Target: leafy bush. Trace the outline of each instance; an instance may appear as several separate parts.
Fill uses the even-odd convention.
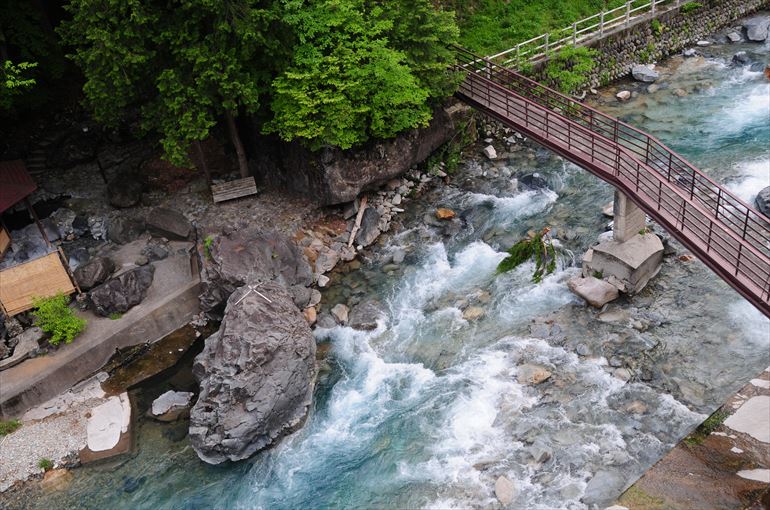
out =
[[[651,23],[651,28],[653,32],[656,36],[660,36],[662,34],[663,30],[663,25],[658,19],[654,19]]]
[[[681,6],[680,11],[683,14],[687,14],[699,9],[703,6],[701,3],[697,2],[687,2]]]
[[[509,256],[500,262],[497,268],[498,273],[508,272],[531,259],[535,260],[535,270],[532,277],[532,282],[539,283],[544,275],[553,273],[556,268],[556,255],[554,246],[549,235],[550,229],[546,228],[540,233],[517,242],[508,250]]]
[[[214,238],[210,235],[205,238],[203,243],[204,253],[206,259],[210,259],[211,257],[211,248],[213,244],[214,240]]]
[[[21,422],[17,419],[10,420],[0,420],[0,437],[7,435],[12,433],[22,426]]]
[[[38,461],[38,467],[42,470],[47,471],[53,468],[53,463],[50,459],[44,458],[43,458]]]
[[[39,326],[43,331],[51,335],[49,342],[53,345],[56,345],[63,341],[68,344],[86,328],[86,320],[76,316],[73,311],[68,305],[70,298],[62,294],[57,295],[49,298],[35,299],[33,302],[35,308],[33,312],[36,318],[35,325]]]
[[[566,94],[575,92],[586,84],[588,80],[588,74],[597,66],[594,58],[598,55],[596,50],[583,47],[569,47],[562,50],[554,57],[549,61],[545,69],[545,74],[548,80]]]

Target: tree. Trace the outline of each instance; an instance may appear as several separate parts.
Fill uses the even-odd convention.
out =
[[[190,145],[206,138],[219,119],[224,116],[238,159],[241,176],[249,176],[245,153],[234,119],[241,113],[257,112],[261,92],[265,89],[270,75],[259,68],[260,51],[267,46],[264,30],[270,22],[271,11],[256,0],[179,0],[172,4],[159,0],[72,0],[66,8],[73,17],[59,28],[63,38],[75,50],[70,56],[83,71],[86,81],[84,88],[87,103],[97,120],[108,125],[115,125],[126,118],[129,112],[138,109],[144,131],[157,131],[167,159],[177,165],[189,165]]]
[[[266,131],[278,133],[285,140],[301,139],[315,149],[326,144],[348,148],[372,138],[389,138],[406,129],[427,125],[432,115],[431,100],[451,94],[453,82],[447,71],[453,57],[446,46],[456,40],[457,31],[452,14],[434,10],[429,0],[408,0],[404,2],[381,2],[362,0],[286,0],[282,17],[297,36],[291,63],[273,82],[273,120],[267,124]]]
[[[0,60],[3,64],[0,68],[0,110],[4,111],[11,110],[13,106],[13,99],[27,89],[33,86],[35,82],[34,78],[25,77],[25,72],[37,66],[37,63],[23,62],[14,65],[10,60]]]

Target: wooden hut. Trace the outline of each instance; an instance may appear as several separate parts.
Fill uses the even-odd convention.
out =
[[[53,296],[59,293],[70,294],[76,291],[77,287],[71,274],[67,262],[59,248],[52,246],[28,198],[30,194],[36,190],[37,186],[27,171],[23,160],[0,161],[0,215],[18,203],[23,201],[49,249],[47,254],[14,265],[0,271],[0,310],[9,317],[32,308],[34,299]],[[0,220],[0,261],[10,247],[13,241],[9,232]]]

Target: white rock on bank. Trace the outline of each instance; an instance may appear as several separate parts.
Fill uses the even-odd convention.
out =
[[[568,282],[568,287],[572,292],[586,300],[592,306],[599,308],[612,301],[618,298],[619,294],[618,289],[609,283],[591,276],[586,278],[578,277],[571,278]]]
[[[341,303],[334,306],[331,310],[331,315],[335,318],[338,323],[343,324],[347,323],[349,315],[349,307]]]
[[[491,145],[489,145],[482,150],[484,154],[488,159],[493,160],[497,158],[497,154],[495,148]]]
[[[154,400],[151,407],[151,413],[152,417],[158,420],[168,422],[175,421],[189,408],[194,394],[190,392],[185,392],[167,391]]]
[[[118,396],[111,397],[104,403],[92,409],[90,418],[87,423],[87,444],[89,449],[94,452],[105,451],[114,448],[118,443],[122,434],[127,432],[131,417],[131,408],[127,393],[123,393]]]
[[[747,401],[732,415],[725,420],[724,425],[736,431],[745,433],[760,441],[766,443],[770,443],[770,396],[764,395],[752,397]]]
[[[620,101],[626,101],[630,99],[632,95],[630,91],[624,91],[621,91],[616,94],[616,98]]]

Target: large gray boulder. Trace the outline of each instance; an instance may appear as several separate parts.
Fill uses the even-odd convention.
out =
[[[108,230],[108,239],[112,242],[118,244],[126,244],[137,239],[146,229],[146,225],[143,219],[120,216],[110,220]]]
[[[760,191],[757,196],[755,200],[755,204],[758,210],[764,215],[770,219],[770,185]]]
[[[86,263],[77,267],[74,271],[74,276],[79,286],[83,290],[89,290],[105,282],[112,274],[115,269],[115,265],[113,261],[107,257],[95,257]]]
[[[207,339],[203,350],[195,359],[193,373],[200,384],[200,395],[191,412],[189,433],[192,446],[203,461],[214,464],[245,459],[301,426],[310,406],[316,373],[315,358],[316,345],[311,330],[285,287],[274,280],[260,283],[257,292],[244,286],[230,296],[219,331]]]
[[[746,29],[747,39],[754,42],[762,42],[766,40],[768,36],[768,32],[770,31],[770,17],[766,16],[757,16],[747,20],[743,23],[743,27]]]
[[[181,212],[172,209],[159,207],[151,211],[147,218],[146,222],[148,231],[155,236],[175,240],[187,240],[193,230],[191,223]]]
[[[355,242],[362,246],[368,246],[374,242],[378,238],[381,233],[379,229],[380,215],[373,207],[367,207],[363,213],[360,228],[356,235]]]
[[[313,282],[313,275],[311,267],[300,250],[292,240],[276,232],[262,232],[254,228],[238,230],[215,237],[208,248],[209,255],[204,265],[202,277],[202,292],[200,296],[201,306],[205,311],[210,312],[226,300],[237,288],[254,281],[276,280],[287,288],[295,286],[309,287]],[[307,305],[303,292],[294,292],[298,301],[294,303],[299,307]]]
[[[634,65],[632,69],[632,75],[635,80],[646,83],[652,83],[656,81],[659,77],[659,73],[651,68],[647,65],[640,64],[638,65]]]
[[[89,298],[96,314],[106,317],[115,314],[124,313],[134,306],[138,305],[145,298],[147,291],[152,284],[155,268],[151,265],[147,265],[129,271],[95,288],[89,294]]]

